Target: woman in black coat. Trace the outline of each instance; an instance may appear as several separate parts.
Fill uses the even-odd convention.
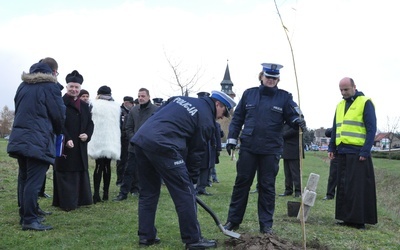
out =
[[[66,119],[63,129],[63,133],[65,137],[64,142],[64,149],[61,157],[57,157],[54,169],[54,191],[53,206],[57,206],[66,211],[74,210],[80,206],[92,204],[92,198],[88,168],[88,162],[87,145],[92,135],[94,126],[91,117],[89,106],[86,102],[80,100],[79,95],[83,78],[75,69],[71,74],[68,74],[66,78],[67,86],[67,92],[63,97],[64,103],[66,107]]]

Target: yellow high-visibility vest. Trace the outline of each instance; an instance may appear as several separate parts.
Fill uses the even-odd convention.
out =
[[[358,96],[355,100],[351,105],[345,115],[345,109],[346,101],[342,100],[337,106],[336,111],[336,138],[335,142],[337,146],[341,143],[353,145],[358,146],[363,146],[365,142],[366,136],[366,130],[363,118],[364,109],[366,101],[371,99],[364,96]]]

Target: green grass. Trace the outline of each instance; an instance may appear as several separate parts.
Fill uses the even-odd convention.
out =
[[[18,167],[15,159],[9,158],[6,153],[7,141],[0,140],[0,249],[138,249],[137,222],[137,197],[129,197],[127,201],[119,202],[108,201],[85,207],[69,212],[65,212],[51,206],[51,199],[40,199],[40,205],[45,210],[52,211],[53,215],[47,216],[45,223],[53,225],[54,230],[43,232],[22,231],[19,222],[16,194]],[[344,227],[336,226],[334,217],[335,207],[335,202],[321,200],[325,196],[329,167],[329,163],[325,152],[306,152],[306,157],[303,162],[303,185],[307,184],[309,173],[315,173],[320,175],[317,191],[317,200],[312,208],[305,226],[305,233],[307,240],[307,246],[317,248],[321,246],[331,249],[398,249],[400,244],[400,179],[400,161],[381,159],[374,159],[378,199],[378,225],[367,225],[367,230],[362,231]],[[202,200],[216,212],[223,224],[226,220],[231,193],[236,173],[235,164],[223,151],[220,164],[216,166],[220,182],[207,189],[215,195],[206,197],[202,196]],[[162,240],[160,244],[148,249],[184,249],[183,244],[180,239],[178,221],[172,201],[165,187],[163,186],[157,214],[156,223],[158,235]],[[274,230],[277,236],[301,246],[303,237],[301,225],[295,217],[287,217],[286,202],[299,200],[292,197],[277,197],[274,221]],[[223,242],[229,238],[221,233],[210,216],[200,206],[198,216],[204,237],[218,240],[220,249],[228,249]],[[257,213],[257,194],[251,194],[249,200],[244,220],[238,232],[257,235],[259,231]],[[284,192],[284,182],[283,168],[281,167],[276,183],[276,193]],[[119,190],[115,185],[115,163],[113,163],[113,172],[111,190],[111,199],[117,195]],[[52,175],[50,170],[47,176],[46,192],[52,195]],[[90,161],[91,171],[91,175],[93,171],[93,161]]]

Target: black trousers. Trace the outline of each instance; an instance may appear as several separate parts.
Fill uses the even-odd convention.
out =
[[[328,179],[327,190],[326,196],[330,198],[334,198],[335,196],[335,192],[337,184],[338,172],[338,160],[336,157],[330,161],[329,175]]]
[[[297,159],[284,159],[284,165],[285,185],[285,193],[290,194],[294,191],[296,195],[297,194],[301,194],[300,173],[300,161]]]
[[[129,152],[128,155],[128,159],[124,173],[122,181],[122,184],[120,188],[120,195],[125,196],[127,196],[129,192],[138,192],[139,190],[139,186],[138,173],[136,163],[136,157],[134,152]]]
[[[197,188],[197,192],[205,192],[206,190],[207,185],[208,187],[210,172],[210,168],[203,168],[199,170],[201,171],[200,172],[199,179],[198,180],[196,190]]]
[[[18,159],[19,168],[18,181],[18,202],[20,207],[19,212],[21,218],[22,224],[30,224],[34,222],[38,222],[37,208],[37,204],[38,196],[40,190],[46,177],[46,173],[49,167],[49,163],[37,159],[20,156]]]
[[[157,207],[160,194],[161,184],[161,177],[164,182],[174,203],[176,212],[178,216],[181,239],[185,243],[193,243],[198,241],[201,237],[200,225],[197,219],[197,213],[196,196],[193,184],[190,178],[183,156],[179,153],[168,155],[168,156],[144,150],[135,146],[135,154],[137,159],[137,163],[140,189],[139,194],[139,206],[138,204],[139,223],[138,234],[141,239],[154,239],[157,235],[157,230],[155,226],[155,220]],[[175,230],[176,224],[171,222],[170,230]]]
[[[236,166],[237,174],[229,208],[228,218],[227,220],[233,223],[238,224],[242,223],[246,208],[250,189],[257,171],[258,191],[258,214],[260,227],[261,231],[265,228],[271,228],[273,224],[273,218],[275,206],[275,182],[279,169],[279,165],[280,155],[266,155],[254,154],[248,151],[240,150],[239,154],[239,158]]]
[[[117,184],[123,183],[122,182],[124,174],[128,159],[128,149],[129,143],[127,139],[125,138],[121,138],[121,151],[120,160],[117,160],[116,163]]]

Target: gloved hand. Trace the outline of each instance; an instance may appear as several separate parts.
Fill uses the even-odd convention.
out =
[[[231,155],[232,149],[233,151],[236,147],[236,144],[232,144],[230,143],[226,145],[226,149],[229,155]]]
[[[235,149],[237,144],[237,139],[229,138],[227,140],[226,149],[229,155],[231,155],[231,151]]]
[[[306,131],[306,123],[304,119],[302,118],[298,118],[300,119],[295,120],[295,123],[303,130],[301,131]]]

